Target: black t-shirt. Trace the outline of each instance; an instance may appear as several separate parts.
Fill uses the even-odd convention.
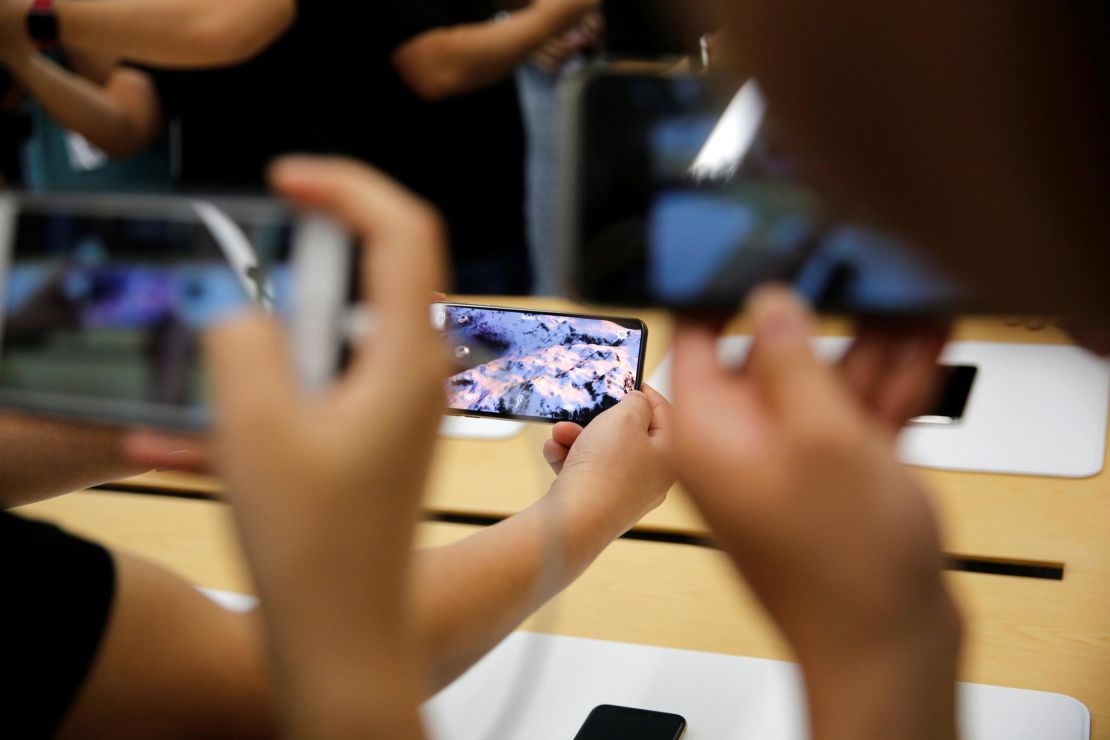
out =
[[[525,134],[515,83],[511,76],[482,90],[435,103],[421,100],[404,84],[392,65],[391,56],[400,45],[429,29],[491,20],[496,10],[496,0],[386,0],[332,4],[302,1],[291,29],[260,55],[237,67],[203,70],[146,70],[153,75],[168,125],[180,184],[184,190],[241,190],[262,188],[266,165],[277,155],[289,152],[339,153],[357,157],[384,170],[435,204],[445,215],[451,234],[457,291],[526,292],[530,284],[524,221]]]
[[[377,4],[381,25],[375,34],[380,46],[376,57],[383,68],[370,76],[388,80],[378,97],[381,125],[374,127],[378,134],[361,139],[365,158],[378,164],[438,206],[446,216],[454,247],[457,287],[473,292],[485,288],[502,292],[526,292],[530,286],[525,233],[525,133],[515,80],[510,76],[481,90],[435,102],[420,100],[401,83],[391,61],[392,53],[402,44],[428,29],[490,21],[498,8],[493,0],[381,0]]]
[[[366,120],[373,101],[367,90],[377,87],[364,78],[359,81],[351,68],[357,57],[355,27],[365,28],[372,20],[371,3],[330,4],[308,1],[299,4],[296,20],[278,40],[251,60],[232,67],[197,70],[144,69],[153,77],[169,132],[179,186],[185,190],[262,190],[266,166],[278,155],[291,152],[342,153],[347,150],[344,134],[360,120]],[[347,94],[348,83],[356,94]]]
[[[1,669],[6,673],[3,725],[4,737],[33,738],[52,738],[81,689],[100,648],[109,623],[116,590],[116,571],[111,555],[102,547],[68,534],[51,525],[24,519],[0,510],[0,565],[6,602],[0,612],[0,632],[6,641]]]

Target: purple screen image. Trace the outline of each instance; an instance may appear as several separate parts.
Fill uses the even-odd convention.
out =
[[[569,420],[584,424],[637,388],[643,333],[638,321],[621,322],[502,309],[457,306],[445,306],[444,337],[458,363],[466,369],[450,377],[446,383],[448,407],[460,411],[551,420]]]

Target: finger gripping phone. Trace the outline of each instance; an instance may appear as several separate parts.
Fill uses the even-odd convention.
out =
[[[343,345],[342,317],[349,304],[352,251],[345,231],[326,219],[292,213],[273,200],[259,198],[213,201],[169,196],[99,195],[0,195],[0,405],[69,418],[180,429],[200,429],[209,423],[201,342],[204,330],[250,308],[272,312],[287,325],[293,364],[306,387],[324,386],[338,369]]]
[[[580,315],[490,306],[440,303],[433,306],[433,319],[441,331],[457,372],[446,380],[448,414],[545,422],[570,421],[585,425],[605,410],[617,404],[628,392],[641,389],[648,328],[639,319]]]
[[[686,727],[686,721],[681,715],[612,705],[600,705],[592,710],[585,723],[573,740],[679,740],[684,734]]]

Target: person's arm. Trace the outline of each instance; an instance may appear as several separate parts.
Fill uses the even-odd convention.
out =
[[[519,625],[525,618],[576,579],[605,548],[663,500],[674,481],[664,450],[671,407],[657,392],[645,386],[645,392],[627,395],[618,405],[596,418],[586,429],[567,423],[558,424],[544,454],[560,474],[548,495],[524,511],[455,544],[421,552],[416,559],[415,597],[421,647],[430,656],[430,691],[437,691],[459,676]]]
[[[648,386],[599,416],[585,429],[567,421],[555,425],[542,453],[559,476],[546,496],[524,511],[451,545],[416,552],[412,585],[415,601],[412,617],[421,654],[426,657],[426,693],[438,691],[472,665],[545,602],[572,582],[606,547],[664,499],[675,478],[664,451],[673,411],[665,399]],[[126,446],[131,459],[155,461],[160,467],[183,466],[198,472],[211,472],[209,456],[197,440],[141,433],[131,435]]]
[[[128,461],[123,452],[122,433],[117,429],[69,423],[40,418],[4,413],[0,415],[0,483],[0,508],[7,508],[36,501],[141,473],[150,468],[141,462]]]
[[[502,19],[479,23],[465,24],[429,30],[405,42],[393,52],[392,60],[394,67],[410,89],[425,99],[436,100],[480,89],[505,78],[549,39],[569,29],[596,7],[596,0],[541,0]]]
[[[141,151],[157,137],[161,127],[161,107],[150,76],[140,70],[125,66],[115,66],[101,85],[67,70],[27,44],[21,50],[6,50],[0,53],[0,59],[27,90],[60,125],[81,135],[111,156],[122,157]]]
[[[55,6],[59,24],[61,45],[74,50],[101,53],[144,64],[173,67],[217,66],[238,63],[256,54],[275,40],[292,22],[296,9],[294,0],[56,0]],[[29,0],[0,0],[0,41],[8,42],[14,34],[25,34],[25,17]]]

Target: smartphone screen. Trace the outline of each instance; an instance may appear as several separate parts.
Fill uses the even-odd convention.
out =
[[[789,282],[821,311],[886,315],[946,313],[967,303],[967,291],[919,254],[889,236],[833,218],[799,166],[778,147],[766,115],[766,105],[755,82],[724,91],[701,77],[604,73],[585,80],[578,97],[568,195],[571,199],[568,252],[574,256],[574,290],[583,300],[607,303],[734,311],[753,287],[767,281]]]
[[[581,316],[536,311],[457,304],[438,304],[435,318],[459,370],[446,381],[448,409],[454,414],[507,418],[541,422],[572,421],[584,425],[641,386],[647,332],[643,322],[635,319]]]
[[[53,406],[142,422],[151,405],[177,410],[177,418],[161,419],[175,426],[202,423],[205,392],[200,343],[201,332],[213,323],[256,304],[287,315],[292,303],[291,225],[280,209],[222,209],[180,201],[175,206],[148,213],[92,213],[68,207],[26,206],[16,215],[0,289],[4,318],[0,351],[0,395],[5,403],[48,409]]]
[[[679,715],[654,711],[608,705],[602,705],[593,709],[574,740],[678,740],[686,730],[686,720]]]

